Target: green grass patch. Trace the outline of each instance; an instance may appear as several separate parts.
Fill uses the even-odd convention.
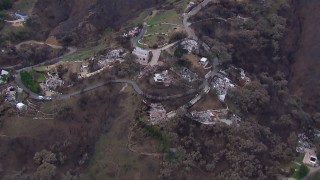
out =
[[[164,24],[157,24],[159,25],[155,25],[149,26],[148,25],[147,30],[146,34],[164,33],[168,34],[170,29],[174,27],[172,25]]]
[[[310,179],[313,180],[320,180],[320,172],[315,173],[314,175],[312,175]]]
[[[34,70],[30,71],[29,73],[32,77],[32,79],[36,82],[40,83],[45,81],[46,78],[45,77],[44,73],[39,72]]]
[[[157,36],[158,35],[152,35],[154,36],[142,37],[144,38],[140,41],[143,43],[149,45],[147,46],[151,46],[158,43]],[[145,46],[141,45],[142,48]]]
[[[179,14],[173,9],[169,10],[167,10],[165,11],[159,12],[148,21],[148,25],[156,25],[162,23],[174,23],[178,24],[180,22],[179,17],[180,19],[180,14]]]
[[[164,134],[159,130],[154,127],[150,126],[147,126],[143,129],[145,129],[145,133],[149,136],[150,136],[158,140],[159,144],[158,143],[158,148],[161,152],[162,151],[166,150],[168,146],[168,142]]]
[[[41,91],[39,84],[36,82],[35,81],[30,73],[26,71],[21,71],[20,74],[21,79],[23,84],[29,89],[33,92],[39,94]]]
[[[94,56],[95,53],[97,53],[102,50],[105,49],[104,45],[100,44],[100,45],[94,47],[82,49],[80,49],[76,52],[70,55],[64,57],[63,60],[64,61],[81,61],[89,58],[93,56]]]
[[[169,37],[164,35],[158,35],[164,33],[164,34],[168,34],[170,33],[170,29],[174,26],[170,25],[164,24],[158,24],[160,25],[148,26],[147,29],[146,35],[151,35],[149,36],[144,36],[141,41],[143,43],[147,44],[151,46],[155,44],[161,45],[165,43],[162,43],[159,44],[157,36],[161,36],[165,37],[165,38],[164,42],[168,42],[169,41]]]
[[[300,180],[304,178],[309,172],[309,168],[307,166],[303,165],[302,164],[296,172],[295,170],[295,172],[292,176],[292,177],[298,179],[296,180]]]
[[[300,166],[298,164],[294,162],[291,162],[287,164],[284,166],[285,171],[286,170],[288,170],[293,169],[298,170]]]
[[[190,1],[188,0],[181,0],[181,1],[177,3],[176,7],[182,8],[184,11],[186,9]]]

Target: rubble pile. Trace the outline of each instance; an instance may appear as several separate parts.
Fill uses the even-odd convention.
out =
[[[17,103],[16,100],[16,88],[12,86],[11,86],[7,88],[6,88],[3,93],[5,97],[5,101],[11,103],[9,104],[13,104],[13,105]]]
[[[227,112],[227,110],[208,110],[206,111],[195,111],[191,112],[191,118],[194,120],[199,122],[203,124],[210,125],[216,124],[217,121],[225,122],[226,123],[228,121],[227,125],[228,124],[233,124],[232,123],[230,120],[231,123],[228,122],[230,121],[226,120]]]
[[[211,81],[211,86],[215,89],[218,95],[220,100],[223,101],[224,101],[227,94],[228,89],[231,88],[235,87],[235,85],[231,83],[231,80],[226,77],[221,76],[221,77],[216,76],[215,78],[214,76],[212,83]]]
[[[150,116],[149,121],[152,125],[157,124],[163,121],[167,120],[167,113],[163,105],[158,103],[152,103],[151,105],[150,103],[150,108],[151,108],[149,112]]]
[[[298,134],[298,140],[297,144],[296,151],[300,153],[305,153],[305,149],[310,149],[314,147],[314,145],[310,139],[303,133],[299,133],[301,134]]]
[[[192,39],[187,39],[189,40],[185,40],[180,43],[180,45],[181,45],[183,49],[185,49],[190,53],[194,53],[199,50],[199,43],[196,41]]]
[[[126,54],[126,51],[124,49],[120,48],[121,49],[116,49],[112,50],[106,55],[101,57],[99,61],[98,62],[98,66],[102,68],[108,66],[112,66],[115,62],[123,60]]]
[[[185,67],[181,68],[173,67],[169,69],[177,74],[177,75],[186,80],[189,82],[192,82],[197,80],[198,79],[198,75],[195,73],[194,73],[187,68]]]
[[[134,37],[139,34],[140,30],[140,28],[138,27],[133,27],[132,29],[122,35],[122,37],[126,37],[124,38],[129,37]]]
[[[247,84],[251,81],[249,77],[247,77],[243,69],[239,69],[241,70],[240,74],[241,78],[245,83],[246,84]]]
[[[156,71],[156,67],[154,66],[146,65],[148,66],[144,66],[143,68],[139,73],[138,78],[140,79],[153,73]]]
[[[166,71],[162,71],[161,73],[156,73],[153,78],[155,82],[159,83],[163,83],[166,87],[170,86],[171,82],[172,84],[172,79],[170,77],[168,73],[168,70],[164,70]]]
[[[61,87],[64,83],[64,82],[59,76],[57,73],[52,74],[48,72],[47,71],[47,76],[44,86],[49,89],[54,90],[58,88],[56,87]]]
[[[229,116],[228,119],[229,120],[238,124],[239,123],[241,122],[241,117],[238,116],[234,114],[233,114]]]

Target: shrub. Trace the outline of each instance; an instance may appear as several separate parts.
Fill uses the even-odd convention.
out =
[[[7,16],[5,13],[1,12],[0,13],[0,22],[3,22]]]
[[[0,0],[0,10],[7,10],[12,8],[13,4],[12,0]]]
[[[192,63],[191,62],[187,60],[179,59],[177,62],[178,65],[185,67],[189,69],[192,67]]]
[[[161,151],[165,150],[168,146],[168,143],[166,138],[164,134],[159,130],[158,129],[151,126],[145,126],[144,130],[147,135],[152,137],[158,140],[158,149]]]
[[[299,180],[305,177],[309,172],[309,170],[307,166],[303,165],[302,164],[296,174],[295,178],[297,178]]]
[[[174,33],[170,36],[169,43],[172,43],[183,39],[187,37],[187,34],[183,32],[176,32]]]
[[[182,48],[183,47],[179,45],[176,49],[174,53],[175,57],[180,58],[185,54],[189,53],[188,52],[187,50]]]
[[[317,156],[317,159],[320,159],[320,151],[319,151],[316,156]]]
[[[40,92],[40,88],[39,84],[36,83],[33,79],[30,73],[26,71],[21,71],[20,74],[21,79],[23,84],[29,89],[33,92],[39,94]]]

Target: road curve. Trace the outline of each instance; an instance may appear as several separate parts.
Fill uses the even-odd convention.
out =
[[[88,92],[98,88],[101,87],[111,84],[127,84],[131,86],[137,94],[144,97],[148,99],[159,100],[166,100],[173,99],[185,96],[186,95],[192,94],[197,91],[193,89],[187,91],[187,92],[179,94],[168,96],[157,96],[148,94],[143,92],[137,84],[137,83],[131,80],[123,79],[120,79],[116,80],[110,80],[103,82],[96,83],[89,86],[83,89],[75,91],[71,93],[55,96],[52,98],[56,100],[61,100],[69,98],[73,96]]]
[[[74,53],[78,50],[77,49],[76,47],[66,47],[68,51],[69,52],[67,52],[60,56],[49,60],[32,66],[27,67],[17,70],[17,72],[24,71],[22,70],[27,71],[31,70],[36,67],[42,66],[49,63],[57,63],[61,60],[66,56]],[[30,41],[25,41],[16,45],[16,49],[20,49],[22,45],[29,44],[47,45],[51,47],[52,48],[57,49],[61,49],[65,48],[63,46],[55,45],[43,42],[41,42],[33,40],[28,40]]]
[[[22,71],[29,71],[36,67],[42,66],[48,63],[57,63],[62,60],[65,56],[75,53],[77,50],[77,48],[75,47],[67,47],[68,50],[69,51],[60,56],[49,60],[32,66],[26,67],[16,70],[15,80],[18,86],[28,93],[31,99],[40,99],[38,94],[35,93],[26,87],[24,85],[21,80],[20,73]],[[20,43],[15,46],[16,49],[20,49],[22,45],[29,44],[47,45],[55,49],[61,49],[65,48],[63,46],[55,45],[43,42],[41,42],[33,40],[28,40],[30,41],[25,41]],[[14,67],[13,65],[12,67]]]
[[[198,13],[212,1],[213,0],[205,0],[203,1],[195,7],[188,13],[184,13],[183,16],[183,25],[188,35],[188,37],[193,39],[197,41],[198,41],[198,37],[195,34],[194,30],[190,27],[191,23],[188,22],[189,18],[190,18]]]

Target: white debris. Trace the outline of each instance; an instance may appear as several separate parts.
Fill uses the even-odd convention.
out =
[[[247,84],[251,81],[249,77],[247,77],[243,69],[239,69],[241,70],[240,75],[241,75],[241,79],[245,81],[245,84]]]
[[[124,58],[126,54],[127,54],[125,50],[121,48],[117,49],[115,49],[110,51],[107,55],[103,56],[98,62],[99,67],[101,67],[112,66],[115,62],[119,61],[121,62]]]
[[[217,91],[217,94],[219,98],[219,100],[224,101],[227,94],[228,89],[231,88],[235,87],[235,85],[231,83],[231,80],[226,77],[215,77],[212,82],[211,84],[213,88]]]
[[[46,88],[53,90],[57,89],[57,87],[61,87],[64,83],[65,82],[61,79],[60,78],[57,73],[53,74],[52,74],[48,72],[47,71],[47,76],[48,76],[46,80],[44,85],[45,85]]]
[[[194,120],[206,125],[213,125],[217,123],[219,121],[227,124],[230,125],[232,124],[232,121],[226,119],[227,113],[228,111],[225,109],[221,109],[223,110],[215,110],[199,111],[195,111],[191,112],[191,118]]]
[[[192,39],[187,39],[189,40],[185,40],[180,43],[180,44],[183,48],[184,49],[185,49],[190,53],[197,51],[199,48],[199,43],[196,41]]]
[[[200,63],[204,63],[203,64],[207,62],[208,60],[208,58],[203,57],[200,59]]]
[[[9,72],[5,70],[1,70],[0,68],[0,84],[6,83],[9,75]]]
[[[174,72],[182,78],[188,81],[188,82],[192,82],[197,80],[198,79],[198,75],[195,73],[194,73],[187,68],[185,67],[181,68],[175,67],[171,67],[170,70]]]
[[[169,86],[172,82],[172,81],[168,73],[168,70],[164,70],[166,71],[162,71],[161,73],[156,73],[153,78],[155,82],[160,83],[164,83],[165,86]]]
[[[299,133],[301,134],[298,134],[298,140],[297,144],[296,151],[300,153],[305,153],[305,149],[310,149],[314,147],[314,145],[310,139],[303,133]]]

